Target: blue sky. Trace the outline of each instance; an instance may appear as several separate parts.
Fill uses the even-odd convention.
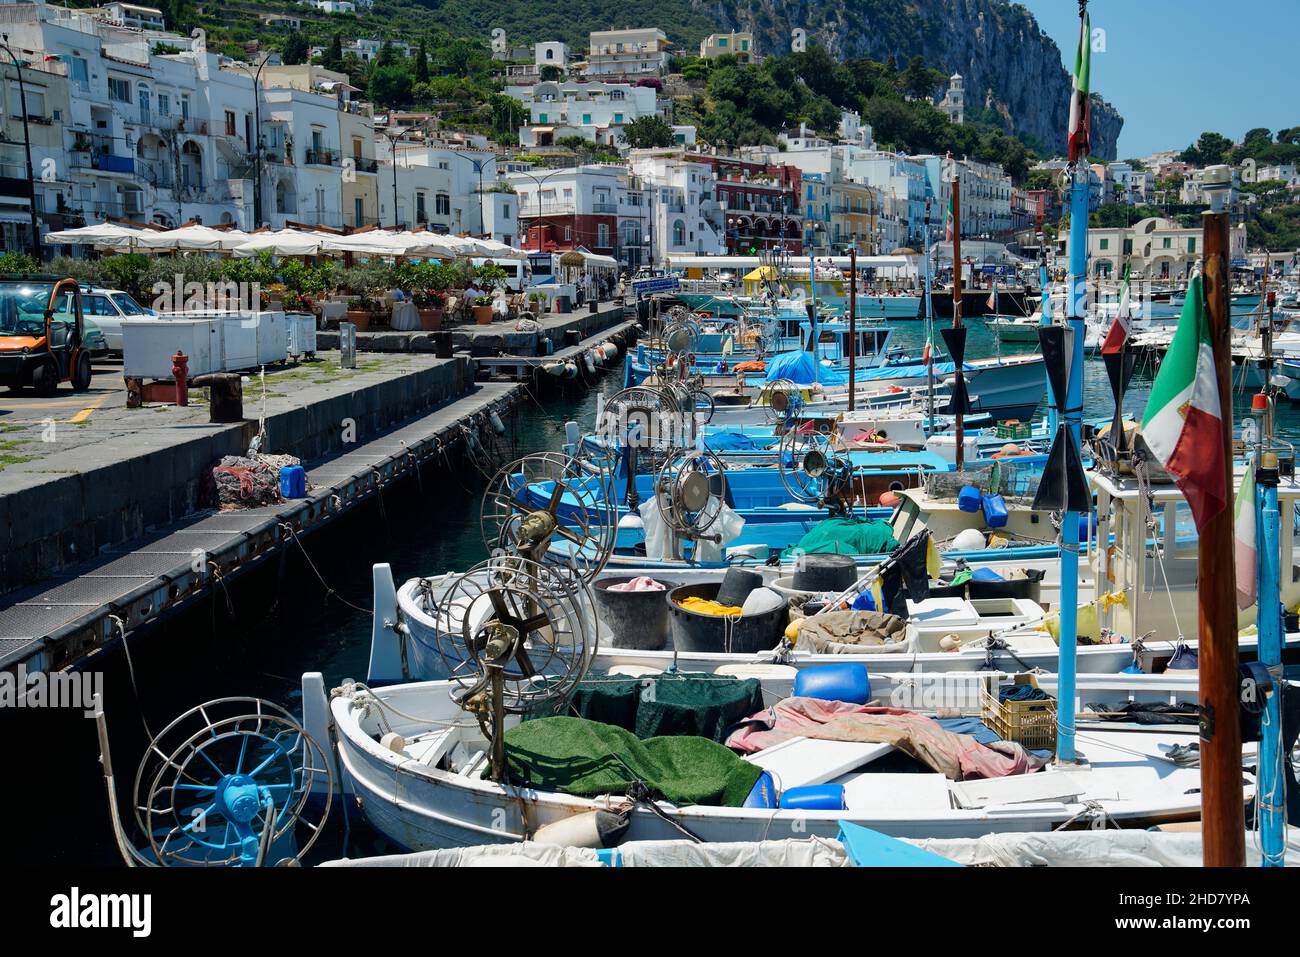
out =
[[[1220,0],[1090,0],[1091,27],[1106,29],[1106,53],[1092,53],[1091,89],[1115,105],[1126,120],[1119,143],[1120,158],[1143,156],[1160,149],[1184,148],[1205,130],[1214,130],[1238,141],[1249,128],[1265,127],[1271,130],[1300,125],[1300,97],[1296,69],[1300,54],[1300,0],[1251,0],[1225,3]],[[1078,35],[1077,0],[1018,0],[1034,14],[1043,30],[1056,41],[1071,72]],[[1066,121],[1062,116],[1062,148]]]

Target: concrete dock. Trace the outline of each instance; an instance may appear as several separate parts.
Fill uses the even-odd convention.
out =
[[[453,467],[464,452],[467,426],[491,444],[487,414],[495,410],[503,417],[521,387],[502,383],[475,383],[473,361],[464,355],[448,360],[422,355],[390,356],[340,371],[337,355],[324,354],[320,363],[268,373],[265,400],[258,376],[246,386],[244,423],[209,425],[206,405],[148,407],[126,411],[121,389],[77,398],[92,413],[75,426],[51,418],[21,424],[13,420],[25,397],[9,400],[0,415],[9,442],[24,454],[0,471],[0,519],[5,548],[1,563],[6,591],[0,603],[0,668],[57,669],[74,664],[124,630],[143,624],[264,559],[362,501],[381,494],[385,484],[434,462]],[[220,512],[205,507],[200,494],[203,476],[223,455],[244,453],[260,427],[265,429],[264,451],[297,455],[308,467],[309,495],[270,507]],[[51,441],[12,438],[48,428],[54,422]]]

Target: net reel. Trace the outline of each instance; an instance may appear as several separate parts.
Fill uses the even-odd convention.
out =
[[[622,389],[603,403],[598,430],[626,463],[626,506],[634,513],[640,503],[635,480],[638,473],[656,474],[663,463],[675,448],[691,444],[695,441],[695,419],[690,410],[686,393],[674,386],[644,384]]]
[[[129,842],[119,814],[102,702],[97,694],[95,709],[101,754],[115,837],[125,861],[132,866],[249,866],[297,864],[323,833],[332,800],[334,781],[329,756],[287,710],[259,698],[230,697],[213,700],[186,711],[152,739],[136,772],[133,793],[136,825],[149,841],[149,854]]]
[[[656,477],[655,486],[661,516],[676,538],[694,541],[701,540],[720,541],[720,536],[708,533],[721,515],[726,494],[726,468],[721,458],[711,450],[692,447],[676,449],[664,463]]]
[[[778,465],[783,485],[793,501],[828,508],[833,514],[843,514],[851,508],[854,500],[853,480],[854,472],[849,451],[838,432],[824,434],[809,428],[795,428],[783,435],[778,450]]]
[[[612,471],[607,465],[594,459],[574,457],[556,451],[528,455],[506,466],[494,476],[484,495],[480,513],[480,528],[484,543],[492,555],[515,555],[540,564],[565,569],[571,577],[583,583],[591,582],[605,565],[615,546],[618,506]]]
[[[437,646],[451,679],[460,686],[452,697],[461,708],[475,716],[492,746],[491,768],[494,780],[505,780],[504,734],[506,716],[548,711],[567,700],[587,672],[599,644],[594,605],[586,584],[565,568],[549,566],[518,556],[497,556],[475,566],[452,582],[438,604]]]
[[[802,388],[788,378],[780,378],[772,381],[766,385],[767,401],[764,407],[765,421],[773,426],[775,432],[779,435],[789,431],[802,413],[805,405]]]

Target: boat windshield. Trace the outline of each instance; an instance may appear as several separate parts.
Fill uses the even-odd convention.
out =
[[[45,334],[45,313],[54,286],[52,282],[0,281],[0,336],[39,336]]]

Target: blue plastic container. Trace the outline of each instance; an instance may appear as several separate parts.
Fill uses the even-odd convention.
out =
[[[283,466],[279,471],[280,489],[282,497],[288,499],[304,498],[306,494],[306,481],[304,468],[298,464],[294,466]]]
[[[742,806],[748,808],[777,808],[777,790],[774,778],[770,772],[763,771]]]
[[[981,503],[987,526],[991,528],[1000,528],[1006,526],[1008,519],[1008,511],[1002,496],[995,494],[986,494],[981,497]]]
[[[973,486],[965,486],[958,492],[958,507],[960,511],[973,513],[980,510],[982,502],[982,495],[979,489]]]
[[[820,665],[799,669],[794,679],[793,694],[798,697],[807,697],[858,704],[866,704],[871,696],[869,676],[865,665],[858,663]]]
[[[781,793],[779,804],[780,809],[821,810],[846,810],[843,785],[827,783],[789,788]]]

